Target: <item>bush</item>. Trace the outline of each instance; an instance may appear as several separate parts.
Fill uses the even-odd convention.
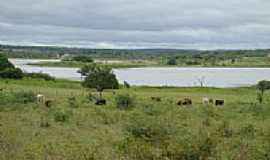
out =
[[[197,61],[188,61],[187,60],[186,65],[200,65],[201,63]]]
[[[69,107],[74,108],[78,108],[79,106],[78,102],[77,101],[76,97],[69,97],[68,100]]]
[[[76,56],[71,59],[74,61],[82,62],[87,63],[91,63],[95,61],[90,57],[88,56]]]
[[[55,122],[65,122],[69,120],[70,116],[70,112],[64,111],[57,111],[56,113],[55,111],[54,118]]]
[[[8,61],[7,57],[4,56],[0,54],[0,78],[16,79],[20,79],[23,77],[23,73],[20,68],[15,68],[13,64],[12,64]]]
[[[36,97],[34,93],[30,91],[26,92],[17,92],[14,94],[15,96],[16,101],[22,103],[26,104],[27,103],[32,103],[36,101]]]
[[[135,103],[134,105],[134,100],[132,96],[128,94],[120,94],[122,95],[117,95],[115,98],[115,100],[117,108],[122,109],[124,110],[129,109],[133,107],[134,107]]]
[[[21,69],[17,68],[9,68],[5,69],[1,71],[0,72],[0,78],[15,79],[22,79],[23,77],[23,71],[22,73]]]
[[[35,102],[36,98],[34,93],[30,91],[24,92],[26,91],[20,91],[18,92],[9,92],[11,93],[5,92],[0,92],[0,100],[1,98],[0,104],[19,103],[23,103],[24,104],[31,103]]]
[[[170,123],[165,119],[161,119],[161,117],[155,116],[148,116],[144,114],[139,114],[135,114],[130,116],[130,123],[127,123],[126,128],[126,129],[132,136],[134,138],[143,140],[147,142],[151,142],[157,144],[161,144],[165,141],[171,136],[175,135],[176,131],[176,128]]]
[[[126,88],[130,88],[131,87],[129,83],[125,81],[124,82],[124,87]]]
[[[53,81],[56,79],[48,74],[42,73],[24,73],[24,76],[29,78],[38,79],[43,79],[47,81]]]
[[[176,59],[177,58],[172,57],[168,59],[167,64],[168,65],[176,65],[177,64]]]
[[[0,54],[0,71],[4,70],[8,68],[16,68],[12,65],[13,64],[9,62],[7,58],[8,57],[3,56],[5,55]]]

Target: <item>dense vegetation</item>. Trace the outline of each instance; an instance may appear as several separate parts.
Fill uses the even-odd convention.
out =
[[[21,79],[23,77],[23,73],[22,73],[21,69],[17,68],[15,68],[15,66],[8,61],[7,57],[4,56],[0,54],[0,78],[4,78],[17,79]]]
[[[86,66],[85,66],[80,69],[79,72],[80,72],[82,76],[86,76],[82,83],[82,86],[88,88],[95,88],[100,94],[100,99],[102,99],[102,94],[103,90],[108,89],[117,89],[119,88],[119,84],[115,74],[113,73],[111,68],[107,67],[99,66],[95,64],[90,65]]]
[[[107,89],[103,96],[108,100],[107,106],[96,106],[89,96],[90,91],[94,97],[96,94],[95,90],[81,88],[80,83],[65,81],[26,80],[0,80],[0,99],[0,159],[7,160],[15,159],[24,160],[40,160],[46,159],[61,160],[116,159],[130,160],[165,159],[177,160],[236,159],[252,160],[256,159],[269,160],[270,136],[270,100],[268,91],[264,91],[265,101],[261,104],[257,104],[257,88],[231,88],[227,89],[205,88],[153,88],[139,87],[123,88],[115,91],[115,93]],[[202,97],[211,97],[225,100],[225,105],[220,107],[209,105],[203,105],[201,101]],[[36,103],[35,94],[43,94],[47,100],[51,100],[53,105],[48,108],[42,103]],[[193,105],[189,107],[177,106],[176,101],[185,97],[193,99]],[[150,97],[161,97],[161,101],[153,101]]]
[[[110,64],[111,67],[116,68],[136,67],[153,66],[166,66],[170,65],[179,66],[184,66],[223,67],[229,66],[230,67],[270,67],[270,49],[252,50],[212,50],[208,51],[196,50],[158,49],[135,49],[131,50],[111,49],[94,49],[72,48],[50,47],[37,47],[15,46],[0,46],[0,52],[11,58],[66,58],[70,61],[44,63],[40,65],[49,66],[76,67],[82,67],[86,63],[90,63],[94,60],[119,60],[123,62],[115,64]]]

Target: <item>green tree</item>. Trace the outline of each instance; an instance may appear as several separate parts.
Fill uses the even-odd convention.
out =
[[[1,71],[0,72],[0,78],[16,79],[20,79],[23,78],[23,71],[22,73],[21,69],[17,68],[9,68],[5,69]]]
[[[175,57],[170,57],[167,62],[167,65],[176,65],[177,64],[176,59]]]
[[[20,68],[15,68],[13,64],[8,61],[8,58],[0,54],[0,78],[5,78],[16,79],[20,79],[23,77],[23,73]]]
[[[101,100],[102,98],[102,93],[104,89],[117,89],[119,88],[119,84],[115,75],[112,71],[112,69],[106,66],[99,66],[95,64],[92,65],[84,68],[83,74],[82,75],[86,76],[83,82],[82,81],[82,86],[88,88],[94,88],[99,92],[100,98]]]
[[[258,95],[258,99],[261,104],[263,101],[263,99],[265,91],[270,89],[270,81],[266,81],[265,80],[258,82],[257,87],[260,92]]]
[[[90,57],[88,56],[75,56],[71,59],[74,61],[82,62],[87,63],[91,63],[95,61]]]
[[[16,68],[12,65],[13,64],[9,62],[7,58],[8,57],[4,57],[6,56],[0,54],[0,71],[4,70],[8,68]]]

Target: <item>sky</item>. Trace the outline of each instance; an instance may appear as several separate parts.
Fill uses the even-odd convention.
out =
[[[247,49],[270,48],[270,0],[0,0],[0,44],[21,45],[30,45],[63,46],[74,47],[123,49],[146,48],[163,48],[186,49]]]

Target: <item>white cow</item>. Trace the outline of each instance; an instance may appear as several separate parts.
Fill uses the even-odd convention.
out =
[[[210,102],[209,98],[205,97],[202,98],[202,103],[206,105],[208,105]]]
[[[44,103],[45,99],[45,96],[41,94],[37,94],[36,99],[37,97],[37,102],[40,103]]]

